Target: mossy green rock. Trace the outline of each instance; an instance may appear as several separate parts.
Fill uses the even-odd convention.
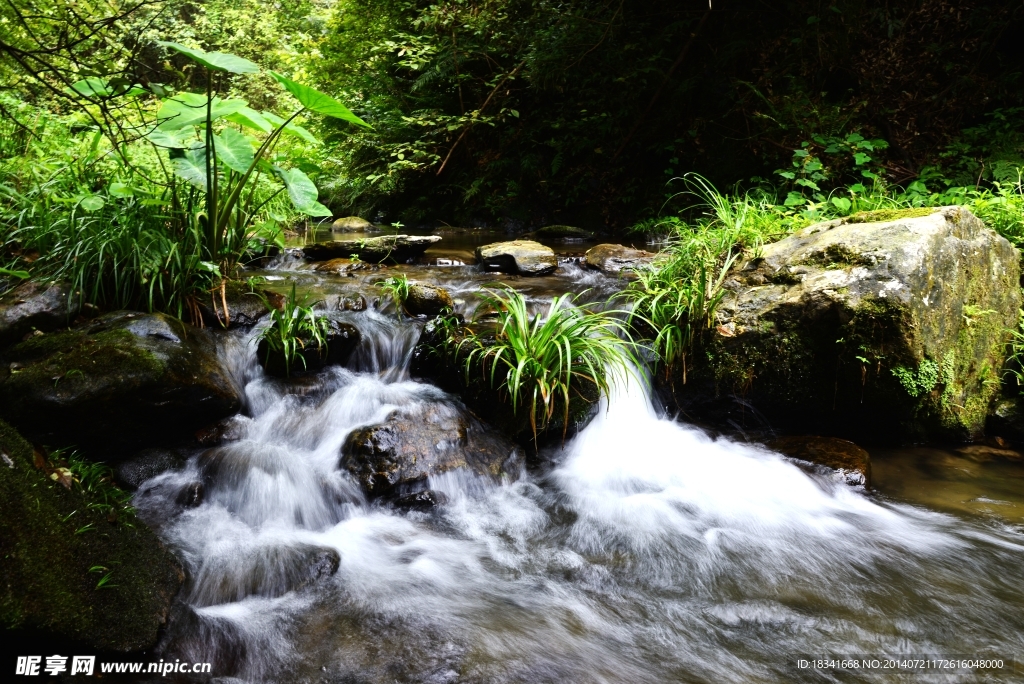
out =
[[[55,446],[77,445],[111,460],[141,448],[190,436],[200,428],[237,412],[242,402],[228,371],[219,363],[213,334],[164,315],[121,311],[105,315],[77,329],[34,336],[6,351],[0,370],[0,415],[32,440]]]
[[[15,343],[34,329],[46,332],[68,327],[77,315],[80,309],[78,298],[71,295],[70,287],[65,283],[42,283],[35,280],[24,283],[0,298],[0,346]]]
[[[184,578],[178,564],[147,527],[138,521],[121,519],[111,523],[103,512],[89,507],[90,497],[75,485],[68,489],[53,481],[33,466],[33,448],[7,424],[0,421],[0,582],[0,627],[43,639],[75,643],[99,651],[139,651],[155,646],[159,631],[166,622],[170,605]],[[109,572],[108,582],[96,587]]]
[[[967,439],[982,433],[988,408],[997,394],[1009,333],[1016,325],[1020,300],[1018,251],[963,207],[948,207],[878,216],[889,220],[870,222],[871,215],[816,224],[765,248],[759,258],[743,264],[731,272],[713,327],[690,364],[685,384],[678,369],[667,381],[678,404],[690,417],[734,420],[760,412],[778,429],[837,433],[869,442],[895,436],[913,439]]]

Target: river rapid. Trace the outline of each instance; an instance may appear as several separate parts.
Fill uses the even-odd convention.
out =
[[[849,486],[806,471],[763,447],[717,438],[659,413],[641,377],[621,378],[593,422],[563,446],[551,447],[525,470],[499,484],[457,471],[431,479],[430,488],[447,494],[448,503],[430,512],[403,511],[367,501],[339,462],[340,448],[350,430],[384,420],[394,409],[457,404],[456,398],[429,384],[410,379],[407,364],[421,324],[373,309],[330,312],[359,326],[364,338],[350,363],[291,384],[268,378],[255,360],[254,329],[227,338],[222,353],[245,395],[245,415],[235,421],[236,440],[192,456],[184,470],[162,474],[140,487],[135,505],[184,562],[189,576],[158,650],[160,658],[212,663],[216,682],[449,683],[453,682],[929,682],[1024,681],[1024,668],[993,673],[896,673],[880,670],[814,671],[797,668],[800,657],[934,655],[1024,659],[1024,526],[1012,519],[955,512]],[[565,263],[556,279],[515,280],[539,307],[559,288],[603,298],[618,285]],[[344,295],[367,289],[362,278],[327,278],[286,263],[266,276],[295,280],[333,307]],[[465,268],[407,268],[414,279],[443,283],[469,309],[485,278]],[[201,506],[184,507],[183,498],[196,481],[205,484]]]

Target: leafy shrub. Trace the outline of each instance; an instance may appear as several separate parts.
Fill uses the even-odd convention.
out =
[[[321,356],[326,355],[327,347],[328,320],[317,316],[307,298],[297,299],[294,283],[290,295],[286,297],[281,309],[275,309],[264,297],[264,302],[270,310],[271,325],[263,330],[255,341],[266,341],[267,351],[265,363],[269,362],[271,354],[279,354],[284,358],[285,374],[289,376],[297,358],[306,369],[306,360],[301,351],[309,345],[315,347]]]

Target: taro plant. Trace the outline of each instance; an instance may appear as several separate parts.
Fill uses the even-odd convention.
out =
[[[329,326],[327,319],[317,316],[314,311],[315,304],[311,304],[307,297],[297,298],[294,282],[290,294],[286,297],[280,309],[274,308],[264,297],[264,302],[270,310],[271,325],[263,330],[256,339],[256,343],[265,342],[266,348],[264,363],[271,363],[271,355],[279,355],[283,362],[286,377],[290,375],[296,360],[301,361],[304,370],[307,366],[303,351],[309,346],[315,349],[320,356],[326,355],[328,346],[327,337]]]
[[[596,389],[601,395],[608,396],[613,377],[628,378],[630,366],[637,364],[633,345],[625,325],[612,311],[589,310],[580,305],[579,295],[566,294],[553,298],[544,314],[532,313],[525,297],[510,287],[488,290],[477,316],[496,316],[496,326],[493,338],[470,333],[457,339],[455,353],[462,356],[467,379],[475,367],[482,372],[493,387],[508,390],[514,412],[526,409],[535,442],[538,432],[547,428],[558,409],[562,410],[563,440],[569,424],[570,401],[587,389]]]

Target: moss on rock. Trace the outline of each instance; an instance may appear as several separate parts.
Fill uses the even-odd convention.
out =
[[[149,529],[137,521],[122,519],[112,522],[87,492],[74,485],[67,489],[34,466],[33,449],[9,424],[0,421],[0,451],[5,455],[0,466],[0,626],[16,632],[26,630],[61,640],[69,640],[103,651],[135,651],[153,647],[183,578],[180,566]]]

